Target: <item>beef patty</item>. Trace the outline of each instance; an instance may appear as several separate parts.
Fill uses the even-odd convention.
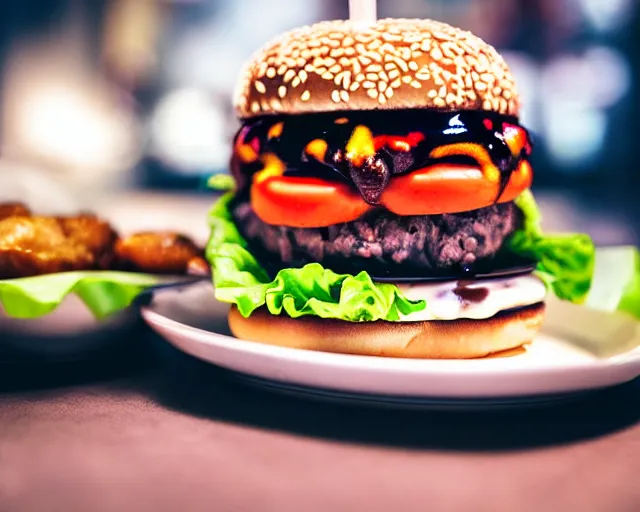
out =
[[[336,271],[354,273],[359,270],[366,270],[379,276],[392,275],[431,275],[470,270],[491,260],[499,251],[507,237],[517,228],[519,212],[513,203],[500,204],[468,212],[427,216],[398,216],[388,212],[374,211],[355,221],[322,228],[294,228],[264,224],[246,201],[237,203],[233,210],[233,216],[240,230],[254,249],[263,252],[258,256],[265,265],[278,268],[301,266],[310,262],[318,262]]]

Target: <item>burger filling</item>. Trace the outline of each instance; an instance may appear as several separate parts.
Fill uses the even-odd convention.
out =
[[[295,228],[266,224],[256,214],[247,200],[238,203],[232,210],[235,221],[245,237],[264,256],[260,259],[275,267],[299,267],[310,262],[318,262],[337,271],[365,270],[377,276],[439,274],[455,275],[475,271],[489,264],[499,252],[505,240],[517,227],[519,211],[512,202],[487,207],[470,212],[425,216],[398,216],[389,212],[371,212],[354,221],[321,228]]]
[[[529,136],[514,118],[487,112],[442,112],[419,110],[334,113],[289,116],[270,116],[251,119],[245,123],[235,139],[232,170],[240,189],[248,190],[255,213],[267,224],[294,227],[324,227],[353,221],[375,208],[381,207],[400,216],[420,216],[465,212],[511,201],[531,184],[531,169],[527,160],[531,150]]]

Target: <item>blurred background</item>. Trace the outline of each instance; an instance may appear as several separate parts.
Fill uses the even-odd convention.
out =
[[[138,229],[153,224],[184,227],[202,237],[207,236],[203,216],[213,197],[202,183],[211,173],[226,173],[231,138],[238,126],[231,105],[231,94],[242,64],[258,47],[283,30],[320,20],[348,17],[348,0],[1,0],[0,5],[0,199],[24,199],[42,211],[92,208],[113,216],[116,223]],[[635,162],[639,124],[639,96],[640,0],[378,0],[378,17],[430,17],[471,30],[498,48],[508,61],[517,80],[524,104],[522,121],[536,135],[535,187],[548,227],[588,231],[600,244],[639,243],[640,209],[636,201],[640,187],[640,173]]]

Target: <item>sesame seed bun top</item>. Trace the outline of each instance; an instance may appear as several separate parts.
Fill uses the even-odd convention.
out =
[[[383,19],[374,24],[363,26],[342,20],[324,22],[287,32],[268,44],[255,54],[246,67],[237,86],[234,102],[239,118],[249,118],[266,114],[287,114],[358,110],[427,108],[442,110],[484,110],[517,117],[519,113],[519,100],[514,80],[506,63],[494,48],[469,32],[433,20]]]

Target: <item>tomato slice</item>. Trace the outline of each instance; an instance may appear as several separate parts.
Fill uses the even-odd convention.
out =
[[[494,203],[500,189],[500,183],[488,178],[478,167],[449,164],[437,164],[402,176],[393,178],[381,197],[381,203],[389,210],[398,215],[430,215],[448,213],[456,213],[483,208]],[[499,200],[500,203],[511,201],[531,184],[532,173],[530,163],[523,161],[512,175]]]
[[[327,181],[310,177],[288,177],[280,175],[265,174],[261,179],[254,179],[251,189],[251,204],[258,217],[267,224],[302,228],[323,227],[355,220],[373,208],[346,184]],[[500,189],[500,183],[489,179],[478,167],[449,164],[437,164],[408,174],[392,178],[387,188],[381,196],[381,205],[397,215],[428,215],[463,212],[485,207],[494,203]],[[532,178],[531,164],[523,160],[512,174],[498,202],[502,203],[514,200],[520,193],[531,186]]]
[[[273,176],[260,181],[254,181],[251,190],[251,203],[255,212],[262,221],[268,224],[302,228],[313,227],[323,227],[352,221],[358,218],[371,208],[358,194],[352,191],[348,185],[324,180],[318,178]]]

